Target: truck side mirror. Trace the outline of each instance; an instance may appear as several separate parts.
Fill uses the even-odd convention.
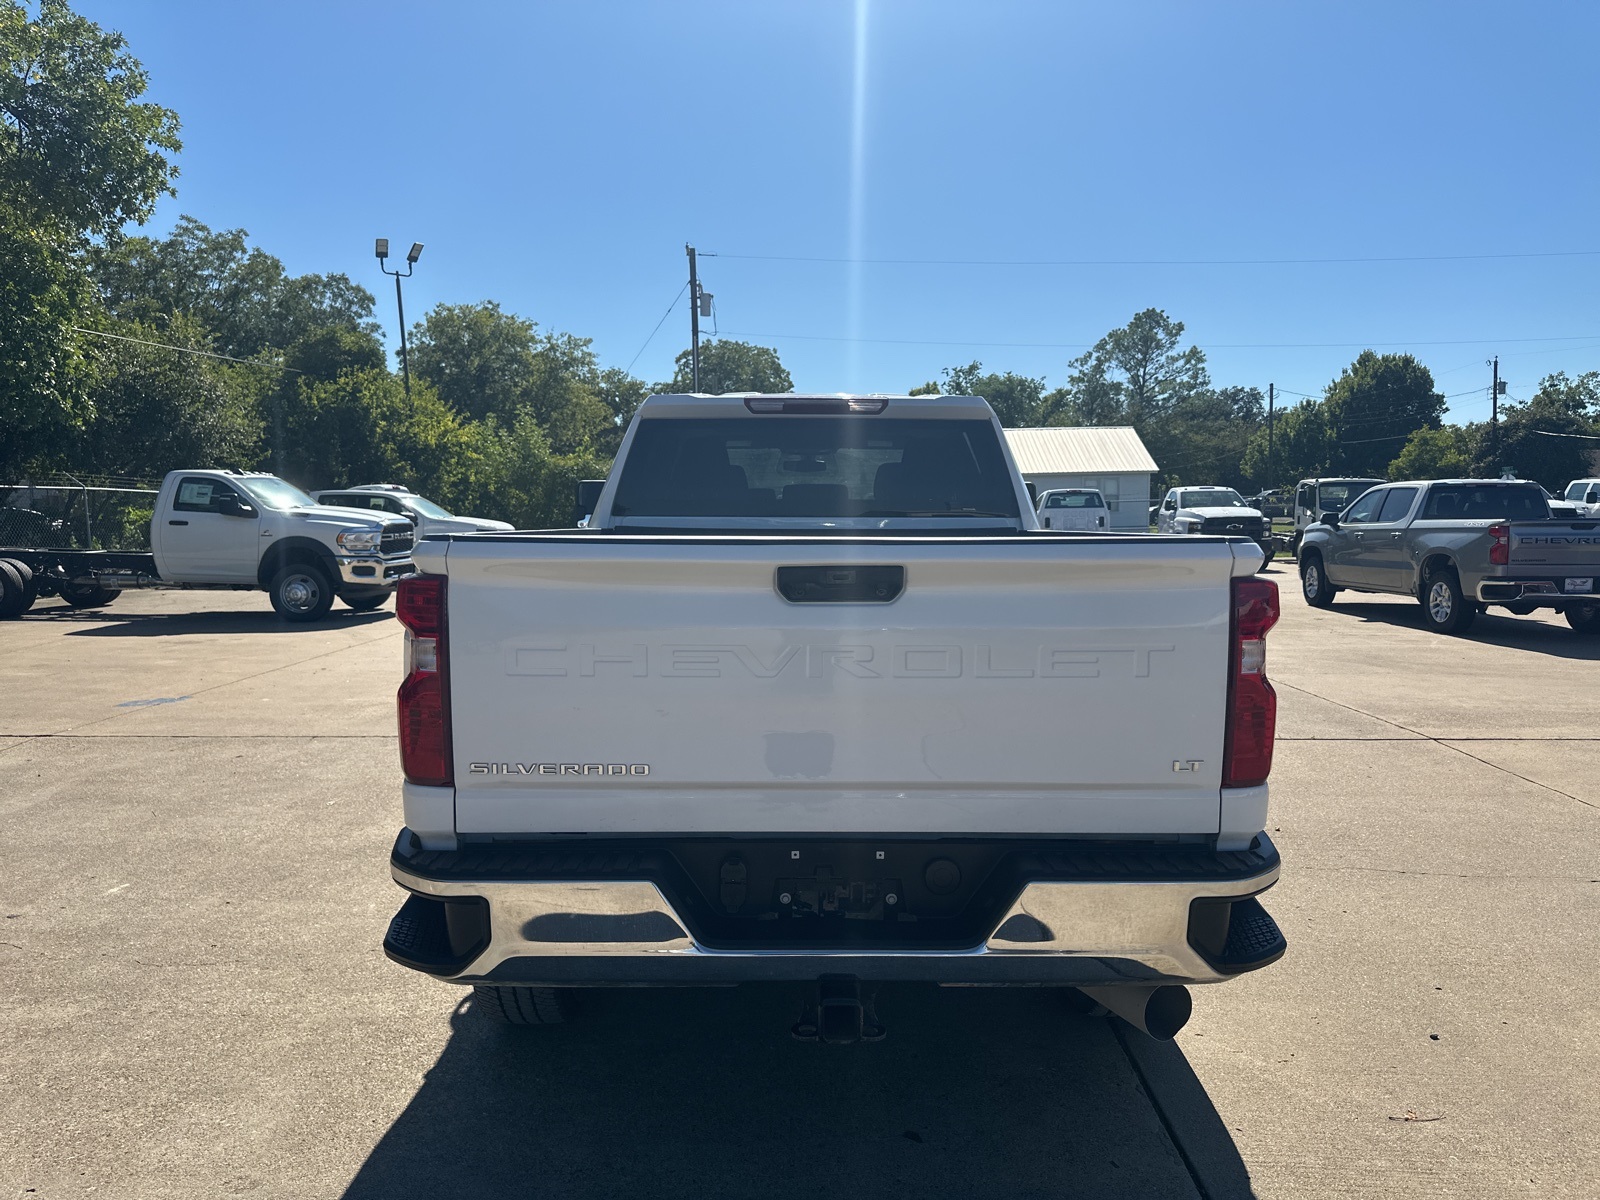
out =
[[[1600,491],[1592,488],[1588,490],[1585,496],[1584,502],[1588,504],[1600,503]]]
[[[256,510],[251,506],[241,501],[238,496],[230,494],[216,496],[216,510],[223,515],[246,518],[252,518],[256,516]]]
[[[1339,524],[1340,514],[1338,510],[1327,510],[1321,513],[1321,522],[1332,527],[1337,528]]]
[[[575,505],[571,521],[575,527],[584,517],[592,515],[607,480],[586,479],[577,481],[576,488]]]

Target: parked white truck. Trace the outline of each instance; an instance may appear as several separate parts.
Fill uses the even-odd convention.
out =
[[[150,553],[39,548],[0,548],[0,617],[21,615],[39,595],[57,595],[74,607],[102,607],[128,588],[173,587],[267,591],[277,612],[288,621],[311,621],[325,616],[336,596],[353,609],[364,612],[384,604],[401,578],[412,572],[413,527],[409,521],[380,514],[318,505],[299,489],[274,475],[223,470],[180,470],[167,474],[158,492],[150,521]]]
[[[1251,539],[1041,531],[991,409],[979,398],[736,396],[651,396],[636,414],[586,530],[453,535],[423,542],[396,606],[408,634],[399,715],[405,825],[392,848],[392,877],[410,894],[388,928],[384,949],[397,963],[476,990],[475,1008],[520,1025],[561,1020],[572,988],[791,980],[811,985],[796,1035],[844,1043],[880,1030],[868,999],[875,980],[1074,987],[1158,1037],[1174,1034],[1189,1014],[1188,983],[1216,983],[1276,961],[1286,943],[1257,897],[1278,879],[1279,855],[1265,831],[1276,700],[1264,674],[1264,637],[1278,617],[1276,585],[1255,576],[1262,554]]]

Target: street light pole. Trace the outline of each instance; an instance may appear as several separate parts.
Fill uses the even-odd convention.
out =
[[[385,265],[388,255],[388,238],[377,238],[375,242],[375,254],[384,273],[395,277],[397,308],[401,340],[401,355],[405,396],[410,399],[409,359],[407,333],[404,315],[401,279],[410,277],[423,249],[423,243],[414,243],[407,257],[405,271],[391,270]]]

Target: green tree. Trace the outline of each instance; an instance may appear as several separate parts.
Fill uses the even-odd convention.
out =
[[[1043,424],[1044,379],[1027,377],[1012,373],[985,373],[980,362],[974,361],[964,366],[944,369],[943,394],[981,396],[989,402],[1004,427],[1025,427]]]
[[[1291,486],[1300,479],[1337,473],[1338,468],[1331,465],[1339,449],[1332,436],[1324,405],[1318,400],[1308,399],[1277,414],[1273,429],[1271,463],[1268,462],[1268,436],[1264,425],[1253,433],[1241,465],[1243,476],[1263,487]]]
[[[1423,480],[1466,476],[1470,473],[1474,448],[1474,439],[1468,429],[1462,426],[1444,425],[1437,428],[1420,428],[1413,432],[1395,459],[1388,465],[1386,477],[1393,480]]]
[[[247,244],[247,232],[241,229],[218,231],[185,214],[166,238],[129,237],[94,254],[94,277],[109,310],[126,319],[150,320],[169,314],[184,314],[198,319],[214,334],[216,350],[234,357],[253,357],[271,348],[282,349],[316,329],[338,326],[375,335],[374,296],[342,274],[289,276],[281,260]]]
[[[160,196],[172,193],[171,180],[178,172],[167,156],[180,149],[177,116],[169,110],[140,100],[149,83],[143,66],[127,52],[125,39],[72,12],[65,0],[41,0],[36,21],[19,0],[0,0],[0,205],[24,228],[48,227],[67,238],[113,237],[125,224],[146,221]]]
[[[72,462],[85,470],[110,475],[152,477],[195,464],[244,467],[253,466],[259,453],[261,426],[248,389],[226,364],[199,356],[182,354],[129,341],[106,340],[95,347],[95,381],[90,392],[95,416],[72,447]],[[181,320],[161,327],[121,324],[114,331],[127,337],[205,349],[205,331],[195,321]]]
[[[1440,427],[1446,404],[1444,396],[1435,390],[1431,373],[1410,354],[1378,354],[1366,349],[1327,388],[1323,404],[1332,439],[1338,445],[1332,464],[1336,470],[1356,476],[1380,474],[1415,430]]]
[[[702,342],[700,354],[700,392],[713,395],[740,392],[785,393],[794,391],[792,378],[773,349],[730,339],[718,339]],[[656,391],[662,393],[688,393],[694,391],[691,350],[685,350],[676,357],[674,377],[668,382],[658,385]]]
[[[1125,327],[1109,332],[1087,353],[1072,361],[1067,390],[1080,419],[1087,424],[1131,424],[1143,435],[1153,422],[1165,417],[1174,407],[1210,386],[1203,353],[1197,346],[1181,347],[1184,324],[1170,319],[1164,311],[1151,308],[1136,314]]]
[[[1472,462],[1473,473],[1492,478],[1507,472],[1539,482],[1558,496],[1571,479],[1592,474],[1591,456],[1600,446],[1600,425],[1574,410],[1571,393],[1555,386],[1548,393],[1543,389],[1527,402],[1502,407],[1498,430],[1487,429],[1479,442]]]
[[[170,193],[175,169],[168,156],[179,149],[177,117],[167,109],[141,101],[147,76],[120,36],[74,14],[63,0],[42,0],[35,20],[19,0],[0,0],[0,430],[0,469],[7,473],[60,456],[89,411],[87,389],[93,374],[84,339],[72,326],[93,327],[100,319],[85,274],[83,250],[93,238],[115,238],[125,223],[147,220],[160,196]]]
[[[441,399],[463,417],[480,419],[492,413],[509,419],[526,400],[526,391],[535,372],[536,327],[533,322],[503,310],[497,302],[487,301],[478,304],[436,305],[410,332],[411,373],[436,387]]]

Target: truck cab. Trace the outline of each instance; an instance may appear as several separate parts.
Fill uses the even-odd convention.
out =
[[[1108,524],[1107,507],[1101,493],[1094,488],[1067,488],[1047,491],[1039,497],[1037,515],[1041,527],[1054,530],[1089,532],[1107,529]]]
[[[322,506],[295,486],[271,474],[220,470],[181,470],[167,474],[158,492],[151,522],[152,559],[160,581],[172,584],[226,586],[268,590],[276,611],[290,620],[311,620],[325,615],[336,596],[359,612],[378,607],[388,598],[401,577],[410,573],[414,531],[407,521],[382,514]]]
[[[1365,492],[1386,482],[1381,479],[1360,477],[1302,479],[1297,485],[1293,507],[1294,531],[1291,538],[1290,555],[1298,558],[1299,548],[1306,528],[1321,521],[1321,514],[1328,511],[1342,512]]]
[[[412,523],[419,538],[437,536],[450,533],[509,531],[514,527],[505,521],[452,514],[441,506],[401,485],[391,484],[368,484],[317,492],[314,496],[319,504],[383,513],[405,518]]]

